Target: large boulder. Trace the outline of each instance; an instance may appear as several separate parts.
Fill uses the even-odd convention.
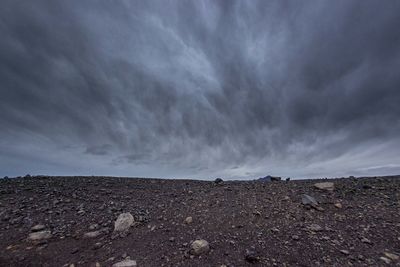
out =
[[[126,212],[128,213],[124,213],[120,214],[114,224],[114,231],[119,232],[123,232],[127,231],[134,222],[134,217],[130,214],[132,213]]]

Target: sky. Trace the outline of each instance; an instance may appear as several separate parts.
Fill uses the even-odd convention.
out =
[[[0,175],[104,175],[141,177],[212,179],[219,177],[226,179],[252,179],[268,175],[297,178],[388,175],[400,173],[400,1],[394,0],[229,1],[201,0],[157,1],[1,0],[0,16]]]

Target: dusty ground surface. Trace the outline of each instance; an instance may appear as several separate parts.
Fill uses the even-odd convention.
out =
[[[318,190],[314,185],[318,180],[270,182],[251,181],[247,182],[225,182],[219,185],[213,182],[180,180],[134,179],[95,177],[34,177],[0,180],[0,266],[110,266],[128,257],[137,262],[137,266],[389,266],[400,266],[400,261],[396,256],[400,255],[400,177],[390,177],[322,180],[333,182],[335,187],[333,191]],[[129,211],[136,221],[127,231],[118,235],[114,230],[114,223],[118,215]],[[191,255],[191,242],[197,239],[207,240],[211,250],[200,255]],[[32,227],[39,224],[51,234],[45,239],[34,241],[28,239]],[[308,194],[319,202],[318,206],[310,207],[302,204],[301,194]],[[85,237],[85,233],[94,232],[95,237]],[[183,222],[189,216],[193,217],[192,223]]]

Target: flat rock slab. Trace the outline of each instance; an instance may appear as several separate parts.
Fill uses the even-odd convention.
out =
[[[315,182],[314,187],[321,190],[332,191],[335,189],[334,184],[333,182],[319,182],[321,183],[316,183]]]

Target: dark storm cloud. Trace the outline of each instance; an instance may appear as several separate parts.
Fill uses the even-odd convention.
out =
[[[0,94],[0,168],[5,175],[33,172],[37,173],[133,175],[171,177],[205,177],[219,175],[226,177],[256,177],[267,173],[300,177],[387,173],[398,170],[400,159],[400,48],[400,3],[396,1],[111,1],[28,1],[5,0],[0,11]]]

